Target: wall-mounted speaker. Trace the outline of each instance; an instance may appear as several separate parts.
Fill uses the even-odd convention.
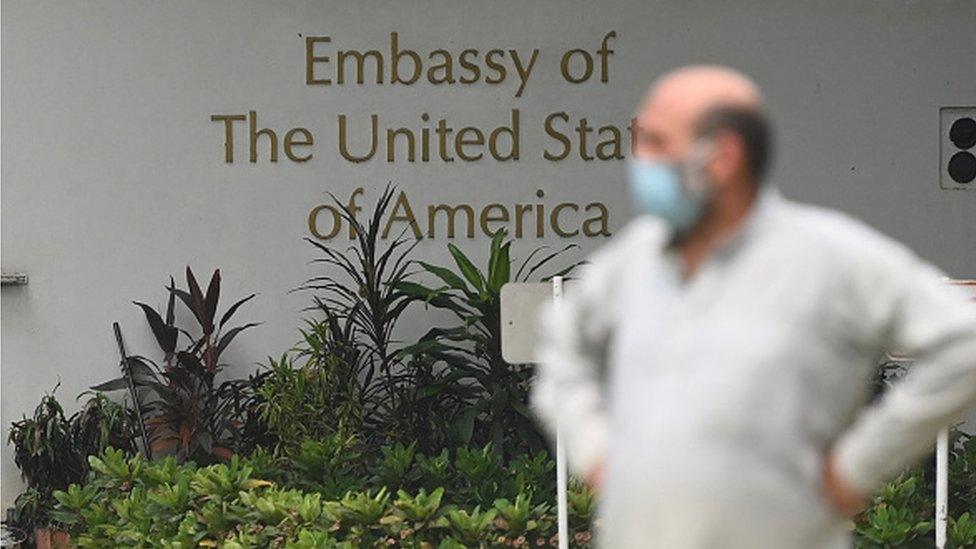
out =
[[[942,189],[951,190],[964,190],[976,188],[976,107],[942,107],[940,111],[940,185]]]

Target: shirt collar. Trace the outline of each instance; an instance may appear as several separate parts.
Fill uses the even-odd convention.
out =
[[[753,236],[757,234],[770,217],[772,213],[782,201],[783,197],[777,185],[772,182],[766,182],[760,188],[748,213],[741,223],[724,236],[723,240],[717,244],[711,254],[709,261],[716,259],[724,260],[730,258],[735,252],[743,247]],[[676,258],[677,250],[667,245],[672,235],[668,235],[664,240],[664,246],[662,250],[666,256]]]
[[[744,220],[735,228],[718,244],[713,252],[718,257],[727,257],[731,255],[757,234],[770,217],[772,212],[783,199],[782,195],[778,187],[772,182],[767,182],[761,187],[749,212]]]

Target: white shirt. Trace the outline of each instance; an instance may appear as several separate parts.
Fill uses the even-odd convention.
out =
[[[960,289],[946,286],[942,272],[915,256],[908,248],[842,213],[786,200],[772,185],[765,187],[747,218],[689,281],[682,280],[677,255],[665,246],[670,234],[663,224],[648,215],[637,216],[591,256],[561,303],[560,313],[548,305],[540,315],[539,371],[530,401],[551,432],[559,420],[573,471],[583,474],[601,459],[607,459],[601,505],[604,522],[598,540],[607,548],[850,548],[848,524],[821,495],[821,472],[826,449],[835,447],[840,475],[866,494],[929,450],[941,426],[961,420],[976,403],[976,311]],[[911,353],[919,360],[875,405],[868,406],[871,375],[885,349]]]

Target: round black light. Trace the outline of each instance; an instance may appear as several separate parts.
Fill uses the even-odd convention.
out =
[[[955,154],[951,157],[948,166],[948,173],[953,180],[959,183],[968,183],[976,179],[976,156],[969,152],[962,151]]]
[[[956,120],[950,128],[949,137],[953,144],[961,149],[967,149],[976,145],[976,119],[965,117]]]

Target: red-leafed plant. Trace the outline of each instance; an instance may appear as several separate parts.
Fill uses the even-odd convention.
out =
[[[243,331],[259,324],[254,322],[228,329],[228,323],[239,307],[257,294],[252,294],[234,303],[217,319],[221,279],[219,270],[215,270],[205,293],[201,289],[189,265],[186,269],[187,290],[177,288],[171,276],[165,317],[145,303],[135,302],[143,311],[163,355],[162,365],[144,356],[128,356],[128,366],[141,403],[141,409],[152,454],[175,454],[180,461],[191,460],[201,464],[229,458],[235,449],[241,446],[245,427],[250,423],[253,406],[241,405],[242,400],[253,398],[253,392],[236,380],[215,384],[215,377],[226,365],[219,359],[234,338]],[[197,335],[175,325],[175,305],[177,300],[184,304],[198,324]],[[120,377],[92,388],[101,391],[121,390],[127,388],[127,379]],[[252,377],[243,384],[252,387],[257,381]],[[187,344],[180,347],[181,335]]]

